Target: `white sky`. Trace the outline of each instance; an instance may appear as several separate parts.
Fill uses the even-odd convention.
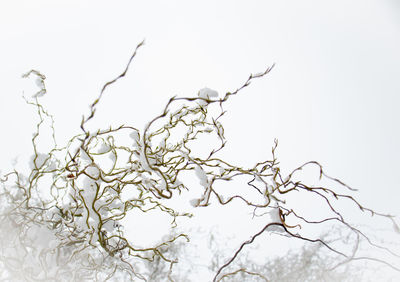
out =
[[[358,197],[368,206],[400,216],[398,175],[400,168],[399,96],[400,92],[400,4],[395,0],[317,1],[84,1],[0,1],[0,120],[3,130],[0,146],[2,168],[15,156],[30,149],[33,112],[23,103],[21,75],[33,68],[45,73],[48,94],[41,100],[55,116],[60,140],[78,132],[82,113],[88,114],[88,106],[97,96],[103,84],[122,72],[135,46],[145,38],[147,43],[139,52],[125,80],[109,88],[97,112],[98,124],[107,127],[111,124],[130,123],[139,128],[162,109],[171,95],[192,96],[205,85],[222,93],[234,90],[244,82],[250,73],[260,72],[275,62],[277,66],[268,77],[255,82],[226,106],[228,113],[224,120],[228,142],[227,154],[237,162],[251,165],[256,161],[269,156],[274,137],[279,139],[278,155],[282,168],[288,171],[309,160],[319,160],[330,174],[361,190]],[[262,157],[259,150],[266,153]]]

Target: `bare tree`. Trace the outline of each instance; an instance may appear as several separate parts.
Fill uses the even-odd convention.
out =
[[[348,201],[360,212],[388,219],[396,226],[392,215],[379,213],[360,204],[353,195],[355,190],[338,180],[327,175],[320,164],[315,161],[307,162],[286,175],[282,175],[276,152],[278,142],[273,143],[271,160],[262,160],[247,168],[227,162],[219,155],[226,145],[222,118],[226,113],[224,104],[257,79],[264,77],[272,70],[273,66],[260,73],[250,75],[241,87],[220,97],[217,92],[207,88],[201,89],[196,97],[172,97],[158,116],[151,120],[142,131],[130,125],[88,130],[87,125],[95,116],[97,106],[107,88],[125,76],[142,42],[137,46],[124,71],[114,79],[106,83],[90,107],[90,113],[83,116],[80,126],[82,133],[72,137],[65,146],[58,146],[55,138],[53,117],[42,105],[39,100],[46,92],[43,75],[35,69],[23,76],[36,76],[40,91],[25,101],[37,109],[39,121],[32,139],[33,151],[28,175],[16,170],[2,175],[0,219],[2,225],[1,254],[2,280],[6,280],[115,281],[129,280],[138,281],[182,281],[174,269],[180,262],[178,255],[190,238],[186,232],[179,232],[179,218],[191,218],[193,213],[171,207],[171,202],[192,188],[179,177],[187,172],[196,175],[203,190],[201,197],[190,200],[192,206],[204,209],[211,205],[229,206],[234,202],[242,202],[252,213],[251,217],[263,222],[262,227],[247,240],[238,245],[234,252],[214,263],[213,281],[220,281],[244,275],[272,281],[278,277],[277,272],[290,269],[290,261],[300,260],[289,256],[280,264],[267,265],[271,272],[257,268],[252,270],[244,264],[233,270],[243,250],[253,244],[258,237],[270,233],[311,243],[318,249],[322,247],[329,251],[334,259],[329,266],[335,268],[353,261],[372,261],[400,272],[399,268],[390,261],[400,255],[374,241],[358,228],[350,223],[339,204]],[[143,214],[154,210],[170,217],[173,232],[165,237],[160,236],[160,243],[149,246],[140,246],[128,239],[122,221],[131,212]],[[338,234],[339,238],[326,240],[312,232],[314,226],[339,226],[354,236],[352,251],[348,252],[345,240]],[[294,194],[310,195],[325,207],[325,212],[311,217],[306,216],[304,211],[292,205]],[[317,167],[319,179],[330,181],[332,186],[312,186],[301,181],[301,171],[308,167]],[[46,152],[39,151],[37,143],[42,129],[47,124],[51,128],[54,147]],[[364,243],[389,255],[388,259],[359,255],[360,245]],[[194,150],[194,144],[206,136],[213,136],[219,145],[203,146],[201,153]],[[304,264],[299,269],[308,269],[306,282],[315,280],[310,272],[315,262],[303,260]],[[241,186],[240,192],[232,194],[220,188],[225,183]],[[288,282],[293,278],[286,273]]]

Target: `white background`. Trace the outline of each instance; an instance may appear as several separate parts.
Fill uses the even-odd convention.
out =
[[[126,78],[109,88],[98,108],[96,124],[106,127],[127,123],[142,129],[146,121],[159,114],[171,95],[192,96],[200,89],[207,86],[221,93],[234,90],[245,82],[250,73],[260,72],[276,62],[274,70],[266,77],[253,83],[225,106],[228,111],[224,121],[228,143],[227,154],[230,159],[245,166],[269,157],[274,138],[279,140],[278,155],[285,173],[309,160],[318,160],[330,175],[339,178],[359,191],[358,197],[365,205],[383,212],[400,215],[400,188],[398,183],[400,151],[399,109],[400,101],[400,3],[394,0],[332,1],[56,1],[16,1],[0,1],[0,122],[2,129],[0,144],[1,167],[3,172],[14,157],[29,153],[31,133],[34,129],[33,110],[25,105],[21,97],[24,83],[20,75],[35,68],[47,76],[46,83],[48,93],[40,100],[55,116],[58,137],[61,143],[72,134],[78,134],[82,114],[88,114],[88,105],[96,98],[104,83],[116,77],[124,68],[136,45],[145,38],[146,44],[139,51]]]

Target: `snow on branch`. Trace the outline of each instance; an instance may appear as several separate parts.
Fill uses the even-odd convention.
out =
[[[144,267],[150,263],[162,262],[169,266],[167,273],[172,280],[173,268],[178,263],[178,258],[166,251],[172,245],[189,241],[189,234],[179,233],[161,239],[159,244],[148,246],[139,246],[128,238],[121,222],[129,213],[136,212],[140,214],[156,211],[169,217],[172,228],[177,226],[179,217],[192,218],[191,211],[179,211],[169,207],[169,199],[179,199],[184,192],[192,190],[191,185],[180,180],[181,174],[190,173],[198,179],[202,192],[202,197],[190,200],[192,207],[203,208],[217,204],[224,206],[240,202],[253,209],[253,217],[265,218],[265,226],[248,240],[241,244],[227,261],[217,268],[213,281],[218,281],[241,273],[266,278],[260,274],[241,268],[237,270],[228,270],[243,249],[264,233],[269,232],[322,245],[346,262],[354,260],[368,260],[379,262],[397,270],[400,268],[384,260],[358,256],[356,252],[350,254],[322,239],[308,236],[306,231],[313,226],[329,222],[341,225],[369,243],[373,247],[384,248],[371,240],[360,230],[349,223],[336,203],[347,200],[362,212],[389,219],[397,226],[392,216],[380,213],[362,205],[349,193],[355,191],[339,180],[328,176],[318,162],[309,162],[295,169],[287,175],[282,175],[279,162],[276,156],[277,141],[273,144],[271,160],[263,160],[247,168],[226,161],[218,154],[227,145],[221,118],[226,112],[222,106],[256,79],[263,78],[272,70],[273,66],[269,67],[263,72],[252,75],[236,90],[220,96],[213,89],[203,88],[195,95],[188,97],[171,97],[160,114],[152,119],[142,131],[131,125],[103,128],[90,133],[86,128],[86,124],[95,117],[96,107],[108,87],[125,76],[133,59],[144,42],[137,45],[124,71],[114,79],[104,84],[100,94],[91,105],[89,116],[83,116],[80,126],[83,133],[72,137],[65,146],[58,147],[54,135],[53,118],[37,100],[45,93],[44,76],[34,69],[25,75],[35,74],[38,78],[39,92],[35,94],[36,102],[27,102],[36,107],[40,118],[32,143],[31,174],[26,175],[16,170],[5,174],[1,177],[0,210],[0,221],[3,227],[12,229],[18,236],[12,238],[2,231],[1,263],[7,274],[24,279],[63,279],[72,273],[73,279],[80,280],[132,279],[147,280]],[[307,219],[301,210],[295,210],[286,199],[294,193],[311,194],[327,207],[330,216],[318,219]],[[310,166],[318,167],[320,177],[346,188],[344,193],[329,187],[313,187],[296,179],[301,170]],[[37,139],[45,120],[50,120],[55,147],[47,152],[38,152]],[[192,144],[205,136],[213,136],[218,143],[204,143],[203,150],[206,154],[197,154]],[[219,189],[221,183],[243,186],[240,194],[227,195]],[[126,145],[120,136],[128,137],[130,143]],[[390,255],[398,257],[398,253],[385,249]],[[209,108],[213,106],[218,108],[217,114]],[[105,156],[112,165],[105,165]],[[247,184],[242,184],[240,179],[247,179]]]

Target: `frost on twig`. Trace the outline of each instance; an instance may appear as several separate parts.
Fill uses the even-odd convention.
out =
[[[308,227],[330,222],[343,226],[373,246],[381,248],[358,229],[349,224],[343,214],[336,206],[337,202],[348,200],[361,211],[393,220],[391,216],[378,213],[362,205],[348,193],[353,190],[337,179],[327,176],[319,162],[308,162],[283,177],[276,155],[277,141],[273,144],[271,160],[263,160],[247,168],[226,161],[218,154],[227,145],[222,119],[226,112],[223,107],[226,101],[237,94],[254,80],[265,76],[271,71],[273,66],[258,74],[252,75],[236,90],[221,96],[214,90],[203,88],[195,95],[187,97],[172,97],[158,116],[154,117],[142,131],[131,125],[103,128],[90,132],[86,127],[87,123],[95,117],[96,108],[107,88],[125,76],[138,50],[145,42],[141,42],[136,48],[125,69],[120,75],[105,84],[99,95],[91,105],[89,116],[83,116],[80,126],[82,133],[72,137],[65,146],[59,147],[55,141],[53,118],[38,101],[28,103],[36,107],[40,120],[32,141],[34,153],[30,164],[31,172],[27,175],[15,170],[2,176],[0,221],[2,225],[15,231],[19,236],[2,240],[1,253],[2,268],[6,269],[5,275],[16,275],[22,279],[58,279],[72,273],[72,280],[95,280],[120,279],[147,280],[145,268],[154,263],[167,265],[166,276],[172,281],[174,267],[179,261],[172,251],[174,245],[189,241],[188,234],[178,232],[162,238],[158,244],[141,247],[127,237],[122,221],[130,213],[144,214],[153,210],[169,216],[172,229],[178,226],[180,217],[190,218],[192,214],[188,211],[179,211],[170,207],[169,200],[178,198],[192,187],[180,179],[182,174],[191,173],[198,178],[202,191],[201,197],[189,201],[194,208],[205,208],[212,204],[228,205],[239,201],[253,210],[253,217],[264,218],[266,223],[262,229],[240,245],[234,254],[218,267],[214,277],[214,282],[241,273],[256,276],[262,275],[244,269],[227,271],[244,248],[264,233],[271,232],[321,245],[342,258],[344,262],[358,259],[373,260],[368,257],[358,257],[356,252],[349,254],[321,239],[306,235]],[[328,207],[330,216],[311,220],[287,203],[287,197],[296,193],[312,194]],[[311,166],[318,168],[320,178],[325,178],[344,187],[346,192],[340,192],[328,187],[313,187],[295,179],[302,169]],[[39,152],[36,140],[45,121],[49,121],[53,132],[54,148],[46,152]],[[224,194],[219,188],[220,183],[243,185],[241,194]],[[205,136],[213,136],[217,142],[204,144],[201,154],[193,149],[193,143]],[[33,96],[38,97],[45,93],[44,76],[33,70],[23,76],[36,75],[41,90]],[[385,261],[374,260],[397,269],[397,267]],[[395,257],[399,254],[385,250]],[[241,184],[241,179],[246,179],[247,184]]]

